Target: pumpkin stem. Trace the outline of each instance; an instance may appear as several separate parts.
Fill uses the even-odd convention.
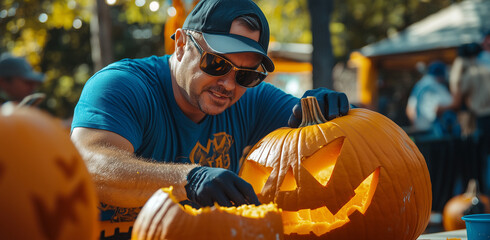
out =
[[[471,198],[471,205],[466,209],[463,212],[464,215],[475,214],[484,213],[485,211],[485,206],[481,201],[480,197],[479,196],[479,192],[478,181],[474,179],[471,179],[468,184],[468,186],[465,194],[466,196]]]
[[[316,98],[311,96],[307,96],[309,97],[303,98],[301,99],[302,115],[302,121],[299,127],[303,127],[312,125],[321,124],[327,122],[320,109],[318,102]]]
[[[475,179],[470,179],[468,183],[467,188],[465,194],[469,196],[478,196],[479,194],[479,190],[478,181]]]

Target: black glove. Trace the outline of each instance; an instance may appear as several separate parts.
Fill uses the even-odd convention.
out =
[[[349,110],[349,102],[345,93],[333,91],[326,88],[316,88],[318,89],[310,90],[306,91],[302,97],[312,96],[316,97],[323,115],[327,120],[331,120],[337,117],[342,116],[347,114]],[[293,112],[289,119],[288,125],[295,128],[299,126],[302,120],[301,100],[293,107]]]
[[[187,184],[185,187],[188,199],[202,206],[213,206],[215,201],[221,206],[231,207],[229,206],[239,206],[245,204],[250,204],[261,205],[251,185],[233,172],[222,168],[215,168],[202,166],[192,169],[187,176]]]

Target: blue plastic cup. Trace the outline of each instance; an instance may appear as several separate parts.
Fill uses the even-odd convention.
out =
[[[461,218],[465,221],[467,234],[467,239],[470,240],[490,240],[490,214],[474,214],[470,215],[466,215]]]

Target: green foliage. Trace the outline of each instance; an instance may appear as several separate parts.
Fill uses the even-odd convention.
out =
[[[89,0],[3,0],[0,10],[0,53],[7,52],[17,56],[24,56],[33,66],[36,70],[45,73],[46,77],[40,91],[47,94],[47,99],[39,106],[61,118],[69,118],[72,114],[83,86],[93,73],[93,65],[91,55],[91,41],[90,20],[95,17],[93,9],[96,1]],[[150,1],[146,1],[143,6],[136,6],[134,0],[123,0],[109,7],[112,24],[112,46],[115,60],[130,57],[145,57],[153,54],[164,55],[163,31],[165,21],[167,17],[166,10],[168,6],[168,1],[161,0],[159,10],[153,13],[149,8]]]
[[[312,38],[310,28],[310,18],[306,0],[297,0],[293,1],[289,0],[258,0],[257,3],[261,8],[268,19],[271,35],[271,41],[285,42],[290,43],[311,43]]]
[[[46,75],[45,82],[40,90],[48,95],[48,99],[43,102],[41,106],[59,117],[66,118],[71,116],[75,105],[81,92],[82,87],[92,73],[92,62],[90,54],[90,30],[88,24],[77,30],[73,29],[67,31],[62,28],[54,28],[49,30],[50,39],[44,47],[42,54],[42,62],[41,67]]]
[[[77,1],[48,1],[27,0],[23,1],[5,1],[1,11],[8,14],[0,14],[0,33],[2,40],[0,47],[1,52],[9,52],[14,55],[26,57],[36,70],[46,74],[45,82],[39,91],[47,93],[48,98],[41,106],[59,117],[68,117],[71,113],[83,83],[76,85],[73,76],[78,75],[79,65],[91,66],[89,40],[89,30],[87,22],[90,18],[89,0]],[[75,21],[82,25],[74,25]]]

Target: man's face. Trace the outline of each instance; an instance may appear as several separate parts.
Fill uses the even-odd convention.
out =
[[[0,88],[7,94],[10,99],[8,100],[16,101],[20,101],[25,97],[33,93],[39,87],[40,83],[40,82],[30,80],[19,77],[14,77],[9,80],[4,79],[0,79]]]
[[[188,36],[186,42],[187,58],[180,64],[185,64],[182,69],[186,72],[176,79],[183,96],[193,108],[187,110],[198,114],[199,113],[213,115],[219,114],[232,105],[245,93],[246,88],[239,85],[235,80],[235,71],[233,70],[222,76],[211,76],[203,72],[199,67],[200,59],[201,55]],[[228,54],[222,55],[236,66],[244,68],[256,68],[261,62],[263,57],[258,54],[254,53],[239,53],[235,54]],[[231,25],[230,33],[244,36],[252,39],[258,41],[260,35],[260,31],[252,31],[235,20]],[[204,51],[213,52],[206,44],[201,35],[193,33],[194,38]],[[186,109],[182,110],[186,113]]]

